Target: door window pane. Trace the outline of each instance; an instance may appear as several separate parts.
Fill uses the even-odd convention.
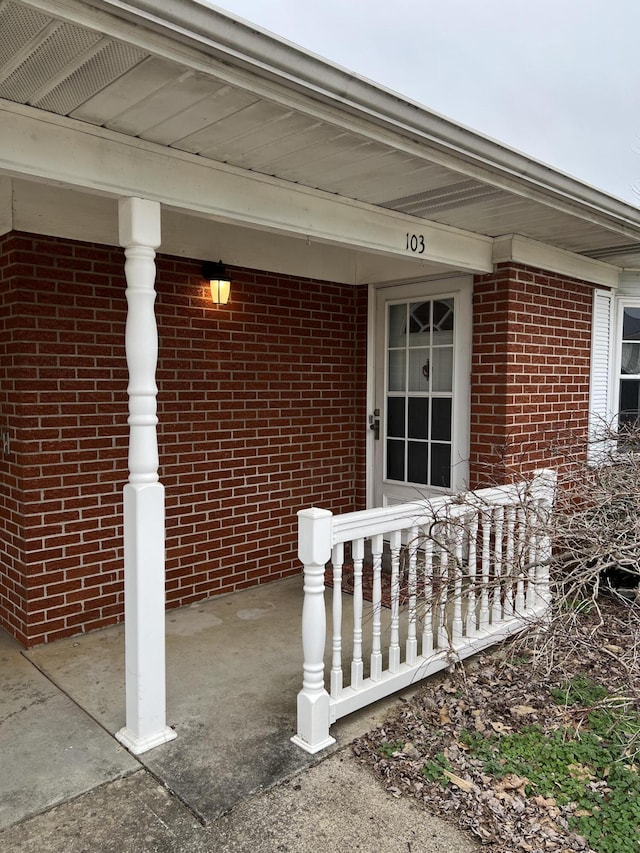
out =
[[[429,390],[429,382],[431,367],[431,354],[429,348],[422,348],[409,350],[409,375],[408,390],[412,392],[424,391],[425,392]]]
[[[405,375],[406,349],[401,350],[390,350],[388,354],[388,391],[405,391]]]
[[[430,476],[431,484],[435,486],[450,487],[451,481],[451,449],[449,445],[431,443],[431,465]]]
[[[406,347],[407,311],[407,307],[405,303],[400,305],[393,305],[389,306],[389,348]]]
[[[434,398],[432,401],[432,413],[431,436],[432,440],[447,441],[451,441],[451,417],[452,407],[450,398]]]
[[[453,373],[453,347],[445,348],[433,348],[431,375],[431,390],[441,392],[452,391]]]
[[[434,330],[441,332],[452,332],[454,327],[454,306],[453,299],[439,300],[434,302],[433,313],[433,324]]]
[[[428,398],[409,398],[408,403],[408,438],[428,439],[428,406],[429,402]]]
[[[386,475],[387,479],[401,481],[405,481],[404,470],[404,453],[405,441],[387,440],[387,467]]]
[[[405,400],[402,396],[401,398],[388,398],[387,405],[387,435],[400,438],[405,438]]]
[[[419,346],[429,343],[429,338],[431,326],[431,301],[417,303],[412,303],[409,307],[409,316],[410,346],[414,345]]]
[[[408,481],[418,484],[428,484],[428,470],[427,466],[428,458],[428,442],[422,442],[408,441]]]

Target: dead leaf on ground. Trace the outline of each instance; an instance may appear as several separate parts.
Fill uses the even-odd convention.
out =
[[[516,705],[509,708],[509,710],[512,716],[517,717],[521,717],[537,713],[537,709],[531,706],[527,705]]]
[[[515,791],[523,796],[525,795],[525,788],[529,781],[526,777],[520,777],[515,774],[507,774],[503,779],[499,780],[495,787],[499,791]]]
[[[469,793],[477,791],[477,786],[471,782],[460,777],[446,769],[443,769],[442,773],[458,788]]]

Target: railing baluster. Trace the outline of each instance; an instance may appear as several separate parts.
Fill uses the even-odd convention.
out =
[[[477,605],[476,585],[477,581],[477,546],[479,522],[479,511],[474,508],[471,512],[470,520],[465,525],[468,536],[468,580],[469,588],[467,598],[466,629],[466,636],[471,637],[476,634],[477,619],[478,615],[476,611]],[[482,602],[482,595],[485,589],[484,582],[480,598]],[[469,518],[469,513],[467,510],[467,518]]]
[[[449,534],[448,525],[441,521],[437,526],[438,533],[441,538],[439,552],[439,598],[437,628],[437,646],[440,651],[449,646],[449,632],[447,628],[447,616],[446,612],[448,595],[448,543],[447,538]]]
[[[514,599],[513,586],[514,582],[515,534],[515,509],[510,505],[506,510],[506,566],[504,574],[506,582],[504,598],[504,619],[512,617],[514,612]]]
[[[424,600],[423,615],[422,654],[425,658],[433,652],[434,637],[433,639],[433,573],[434,569],[433,562],[433,542],[430,538],[426,538],[424,544],[424,555],[423,596]]]
[[[551,599],[549,561],[552,555],[552,545],[548,528],[548,515],[551,510],[554,501],[556,480],[550,477],[547,471],[544,483],[545,495],[541,498],[538,508],[537,522],[540,527],[540,534],[538,538],[536,578],[536,587],[543,604],[550,608]]]
[[[538,527],[537,523],[538,505],[539,501],[535,500],[527,511],[527,523],[528,541],[527,556],[526,579],[527,584],[526,593],[526,607],[530,610],[536,607],[538,600],[538,596],[536,586],[536,565],[538,545]]]
[[[463,630],[462,609],[462,569],[463,547],[463,514],[458,512],[450,516],[450,525],[452,529],[454,550],[453,563],[453,580],[454,610],[452,625],[452,641],[455,645],[461,639]]]
[[[370,676],[373,681],[379,681],[382,675],[381,628],[381,600],[382,596],[381,585],[381,576],[383,541],[382,534],[371,537],[373,565],[373,587],[372,594],[373,616],[372,639],[372,649],[370,661]]]
[[[398,672],[400,665],[399,599],[400,595],[400,565],[401,531],[397,530],[390,533],[391,573],[391,623],[389,653],[389,670],[393,673]]]
[[[357,689],[361,687],[363,679],[362,636],[363,596],[362,585],[362,577],[364,553],[364,538],[359,538],[352,541],[353,575],[353,650],[351,668],[351,687]]]
[[[502,603],[503,596],[502,583],[503,543],[504,517],[504,508],[498,505],[493,512],[494,524],[494,585],[492,607],[492,624],[497,624],[502,621],[503,614]]]
[[[332,622],[333,633],[332,638],[332,665],[330,677],[330,695],[335,698],[339,697],[343,688],[342,647],[342,574],[344,559],[344,543],[337,543],[332,550],[333,577]]]
[[[408,544],[409,560],[408,583],[408,634],[406,644],[406,663],[413,666],[417,660],[417,617],[416,574],[417,558],[420,541],[419,540],[419,531],[417,527],[412,527],[409,531],[409,540]]]
[[[491,518],[491,512],[486,506],[482,508],[480,515],[482,534],[481,583],[482,583],[480,600],[479,621],[479,630],[483,631],[487,629],[490,619],[489,598],[490,556]]]
[[[524,613],[525,607],[524,580],[525,580],[526,540],[526,514],[523,507],[518,507],[516,512],[517,526],[517,543],[515,567],[517,572],[516,597],[515,600],[515,613],[520,616]]]

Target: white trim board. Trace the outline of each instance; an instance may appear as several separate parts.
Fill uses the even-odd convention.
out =
[[[560,249],[516,234],[495,237],[493,247],[493,264],[510,261],[583,280],[597,285],[618,288],[622,271],[619,267]]]

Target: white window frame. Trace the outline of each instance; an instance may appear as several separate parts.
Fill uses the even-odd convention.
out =
[[[609,425],[614,432],[617,428],[617,417],[619,410],[623,317],[625,308],[640,308],[640,273],[630,281],[624,282],[618,291],[595,289],[593,297],[589,421],[589,440],[588,459],[593,465],[603,460],[615,449],[611,441],[599,440],[604,428]]]

